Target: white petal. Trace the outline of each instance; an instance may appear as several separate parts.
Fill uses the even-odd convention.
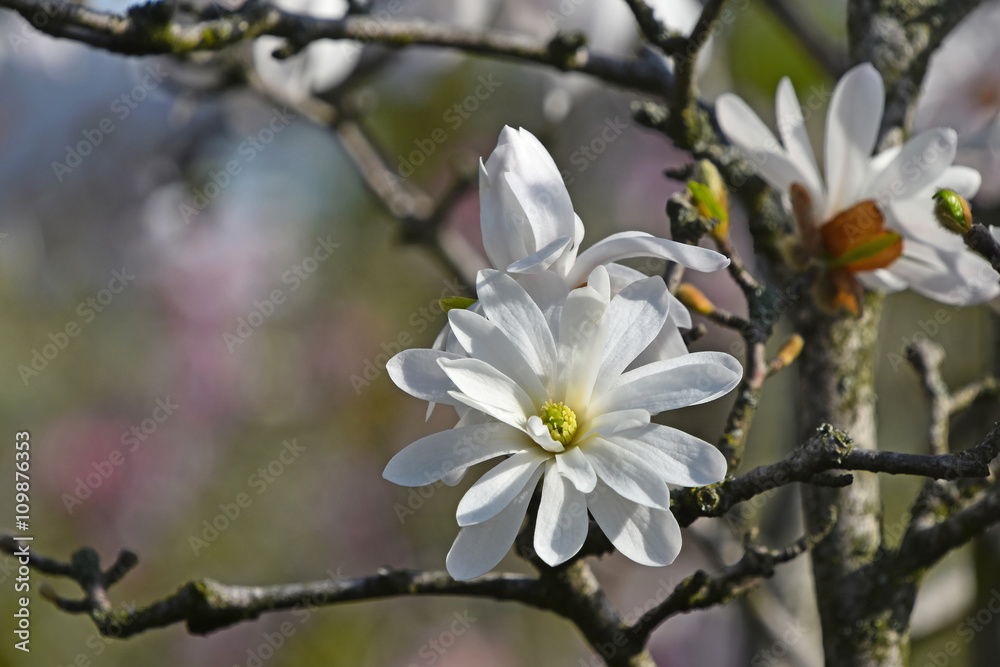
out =
[[[556,566],[566,561],[580,550],[587,536],[589,522],[585,497],[571,482],[556,472],[555,462],[549,462],[546,467],[534,536],[534,549],[541,559],[551,566]]]
[[[500,562],[509,550],[521,526],[534,489],[543,469],[539,467],[518,496],[501,512],[491,520],[472,526],[462,528],[446,558],[446,565],[449,573],[455,580],[468,580],[482,575],[488,572]]]
[[[530,160],[520,162],[516,167],[519,171],[508,172],[505,176],[507,184],[519,202],[527,217],[533,237],[530,243],[525,243],[529,252],[534,252],[563,237],[572,239],[575,234],[575,217],[570,197],[561,175],[540,143],[534,140],[538,150],[532,152],[548,157],[553,169],[543,168]],[[526,173],[530,165],[531,173]]]
[[[547,451],[555,453],[563,452],[565,448],[561,443],[553,439],[549,430],[542,420],[538,415],[532,415],[527,421],[525,428],[526,433],[539,445]]]
[[[645,409],[653,415],[663,411],[704,403],[727,393],[738,384],[742,376],[742,367],[734,357],[720,352],[696,352],[684,356],[652,363],[626,373],[603,395],[597,398],[590,408],[601,413],[629,409]]]
[[[616,295],[609,305],[607,339],[603,351],[600,371],[595,384],[595,391],[602,393],[604,389],[614,383],[622,373],[657,336],[666,323],[668,311],[671,303],[668,290],[659,276],[632,283]]]
[[[976,196],[982,183],[982,175],[974,168],[964,166],[954,165],[946,170],[929,194],[934,195],[933,190],[944,188],[952,190],[966,199],[971,199]]]
[[[428,349],[409,349],[401,352],[390,359],[385,366],[390,377],[397,386],[411,395],[423,400],[451,405],[459,404],[456,400],[449,396],[448,392],[456,389],[455,385],[446,375],[437,362],[440,359],[459,359],[459,355],[438,350]]]
[[[812,192],[820,195],[823,191],[823,186],[800,106],[790,79],[783,77],[779,83],[776,95],[776,112],[778,129],[789,158],[802,176],[806,179],[803,183]]]
[[[684,304],[667,290],[667,294],[669,302],[668,316],[668,320],[674,323],[677,327],[685,329],[690,329],[693,323],[690,313]]]
[[[527,218],[515,196],[507,185],[499,165],[491,165],[493,171],[488,171],[486,166],[480,160],[480,174],[479,183],[481,227],[484,249],[492,265],[502,269],[530,254],[527,249],[525,235],[530,234]],[[491,155],[490,162],[494,161]]]
[[[516,453],[533,446],[522,432],[504,424],[493,423],[461,427],[437,433],[417,440],[396,454],[388,463],[383,473],[385,479],[403,486],[421,486],[435,482],[454,472],[498,456]]]
[[[477,284],[477,294],[488,318],[502,330],[540,378],[551,377],[556,357],[556,350],[553,334],[543,313],[523,288],[511,277],[499,271],[485,270],[479,273]]]
[[[955,130],[938,128],[924,132],[908,140],[895,158],[875,179],[869,187],[870,197],[881,203],[894,199],[902,199],[915,195],[940,178],[950,166],[955,156],[957,141]]]
[[[611,296],[611,283],[609,273],[605,267],[602,265],[594,268],[588,278],[587,285],[598,293],[604,302],[610,302]]]
[[[900,291],[907,288],[906,282],[895,276],[889,271],[885,269],[880,269],[873,271],[855,273],[855,276],[864,287],[870,290],[890,293]]]
[[[600,367],[600,362],[606,339],[608,323],[606,315],[609,305],[607,299],[592,288],[588,286],[572,290],[563,307],[560,319],[558,349],[559,375],[555,392],[570,408],[578,411],[588,405]]]
[[[931,261],[930,250],[910,243],[904,249],[904,255],[887,269],[907,283],[911,289],[929,298],[945,304],[960,306],[975,305],[995,298],[1000,291],[997,274],[986,260],[970,252],[963,252],[959,254],[943,254],[937,257],[935,262]],[[920,256],[914,253],[920,248]]]
[[[571,447],[571,448],[555,456],[555,464],[558,472],[572,482],[578,490],[584,493],[588,493],[594,489],[597,480],[596,473],[591,463],[579,447]]]
[[[479,524],[492,518],[501,512],[524,488],[535,472],[544,461],[550,458],[550,454],[537,448],[531,448],[522,451],[503,461],[483,475],[464,495],[457,508],[457,521],[460,526]]]
[[[678,429],[656,424],[651,424],[639,434],[614,437],[612,441],[646,459],[658,469],[660,475],[670,484],[691,487],[718,483],[725,478],[728,466],[725,456],[715,447],[709,443]]]
[[[564,253],[573,241],[570,237],[560,237],[526,258],[506,266],[506,270],[511,273],[536,273],[548,270]]]
[[[801,172],[771,132],[752,109],[740,97],[727,93],[719,96],[716,102],[716,111],[720,126],[730,142],[741,149],[748,161],[763,179],[781,193],[787,193],[792,183],[801,183],[809,187],[809,175]],[[821,192],[813,192],[814,199],[819,199]]]
[[[674,323],[668,321],[654,340],[628,368],[634,369],[654,362],[690,354],[680,333]]]
[[[863,189],[867,163],[874,147],[884,108],[884,89],[880,73],[869,63],[863,63],[849,70],[840,80],[834,89],[827,115],[824,150],[825,172],[828,189],[827,209],[821,219],[827,219],[837,212],[844,210],[857,201],[855,197]]]
[[[469,468],[461,468],[448,473],[440,479],[448,486],[453,487],[459,484],[463,479]]]
[[[530,396],[510,378],[492,366],[477,359],[461,358],[459,359],[440,359],[438,363],[452,382],[459,388],[460,392],[449,392],[451,396],[466,405],[486,413],[503,422],[522,429],[529,416],[536,414],[537,410]]]
[[[632,283],[651,277],[630,267],[615,263],[609,263],[602,266],[608,271],[611,282],[611,294],[616,294]],[[690,328],[692,324],[690,313],[684,305],[673,295],[667,292],[669,302],[668,319],[681,328]]]
[[[646,427],[650,424],[650,414],[645,410],[625,410],[604,413],[597,416],[581,426],[576,441],[581,442],[591,435],[596,434],[606,438],[625,432]]]
[[[551,331],[558,331],[559,312],[570,291],[563,278],[552,271],[543,271],[538,273],[517,275],[516,280],[525,290],[541,311]]]
[[[907,240],[935,247],[945,251],[956,252],[962,251],[965,247],[962,237],[943,228],[936,219],[933,211],[935,203],[931,196],[917,198],[912,198],[891,202],[886,209],[886,226],[904,236],[904,253],[906,250]]]
[[[455,309],[448,312],[449,321],[458,340],[472,358],[478,359],[490,365],[511,379],[526,392],[535,404],[544,403],[547,398],[546,391],[541,381],[522,355],[499,328],[484,317],[466,310]]]
[[[653,236],[645,233],[632,231],[614,234],[596,243],[579,255],[567,278],[568,285],[581,285],[592,270],[598,266],[623,259],[638,257],[653,257],[674,261],[694,270],[709,272],[725,268],[729,263],[728,258],[714,251]]]
[[[598,477],[618,494],[632,501],[648,506],[669,509],[670,497],[666,480],[659,476],[656,468],[641,457],[609,441],[599,437],[593,437],[585,443],[585,454],[593,466]]]
[[[599,526],[620,553],[638,563],[650,566],[662,566],[672,563],[680,551],[681,545],[680,527],[670,511],[646,507],[622,498],[600,481],[595,491],[587,495],[587,505]]]

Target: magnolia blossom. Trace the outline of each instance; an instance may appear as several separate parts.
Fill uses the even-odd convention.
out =
[[[504,127],[496,148],[485,163],[480,163],[480,198],[482,238],[487,257],[494,267],[516,276],[544,310],[564,300],[569,290],[583,284],[595,267],[605,265],[610,275],[613,293],[646,275],[614,262],[627,258],[652,257],[674,261],[697,271],[715,271],[728,266],[728,258],[711,250],[676,242],[635,231],[617,233],[597,242],[582,253],[578,252],[584,236],[584,225],[574,209],[558,167],[541,142],[527,130]],[[672,301],[670,318],[675,326],[666,328],[653,347],[657,359],[687,352],[676,329],[691,327],[690,314],[672,295],[667,297]]]
[[[681,544],[679,526],[670,512],[669,484],[699,486],[722,481],[728,464],[712,445],[678,430],[650,422],[650,415],[715,399],[733,389],[743,372],[735,358],[720,352],[694,353],[626,370],[666,323],[671,301],[661,277],[635,281],[612,298],[609,271],[598,266],[585,285],[571,291],[562,304],[545,313],[517,281],[500,271],[481,270],[476,285],[483,313],[452,309],[448,320],[465,354],[430,349],[402,351],[386,365],[395,384],[419,399],[456,406],[462,416],[455,428],[414,441],[389,462],[383,477],[402,486],[421,486],[444,479],[451,473],[497,457],[507,457],[475,482],[459,503],[456,519],[462,528],[446,560],[449,573],[458,580],[484,575],[503,558],[516,536],[538,479],[544,476],[533,544],[538,556],[551,565],[563,563],[579,551],[588,532],[588,510],[619,552],[645,565],[667,565],[675,559]]]
[[[985,178],[977,200],[995,202],[1000,198],[1000,92],[1000,70],[995,65],[1000,55],[1000,44],[996,37],[1000,29],[1000,2],[993,0],[976,9],[949,34],[931,58],[918,103],[914,126],[919,129],[939,125],[955,128],[959,136],[957,162],[977,168]]]
[[[253,43],[253,59],[255,68],[264,86],[292,102],[306,99],[316,93],[330,89],[345,79],[353,70],[360,56],[360,47],[352,42],[323,40],[309,44],[303,51],[283,60],[276,60],[271,54],[284,44],[284,39],[272,36],[261,36]],[[339,19],[346,15],[349,3],[345,0],[276,0],[274,4],[282,10],[319,18]]]
[[[956,149],[956,134],[952,129],[932,128],[912,137],[904,146],[891,149],[872,157],[883,111],[884,91],[881,75],[868,62],[850,69],[835,87],[826,119],[824,179],[819,170],[792,84],[786,77],[778,86],[776,106],[781,143],[741,98],[731,94],[721,95],[717,103],[718,122],[731,141],[746,153],[766,181],[787,196],[801,230],[801,251],[827,266],[827,290],[831,306],[860,310],[860,285],[876,290],[895,291],[909,288],[938,301],[955,305],[977,304],[1000,294],[1000,286],[986,261],[966,249],[960,238],[942,229],[934,219],[932,194],[945,187],[969,198],[977,192],[981,179],[976,170],[952,165]]]

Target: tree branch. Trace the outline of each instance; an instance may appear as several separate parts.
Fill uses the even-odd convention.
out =
[[[668,71],[647,59],[623,60],[590,52],[579,39],[560,34],[547,43],[513,34],[432,24],[421,21],[401,21],[350,15],[342,19],[322,19],[285,12],[260,0],[249,0],[237,11],[218,6],[198,14],[176,12],[172,3],[160,0],[133,7],[124,15],[97,11],[62,0],[0,0],[0,5],[18,12],[40,31],[118,53],[133,55],[181,54],[197,51],[218,50],[266,34],[288,39],[291,53],[319,39],[344,39],[393,47],[427,46],[459,49],[466,53],[519,60],[593,76],[612,84],[660,94],[670,86]],[[203,15],[221,15],[221,18],[203,19]]]
[[[825,486],[846,486],[852,482],[852,475],[816,477],[830,471],[866,471],[876,473],[917,475],[937,479],[949,479],[987,477],[990,473],[989,464],[1000,452],[1000,426],[990,432],[983,441],[970,449],[956,454],[924,455],[852,448],[850,440],[845,433],[824,425],[805,443],[780,462],[756,468],[742,476],[711,486],[692,489],[680,489],[672,492],[672,510],[683,527],[700,517],[722,516],[737,504],[776,488],[795,482],[808,482]]]
[[[826,529],[817,534],[803,536],[782,550],[772,550],[749,542],[743,557],[735,564],[727,567],[714,577],[700,570],[683,581],[665,600],[643,615],[633,626],[632,632],[645,638],[660,624],[671,616],[724,603],[745,594],[760,584],[762,580],[773,576],[775,567],[800,555],[820,541],[833,525],[833,516]]]

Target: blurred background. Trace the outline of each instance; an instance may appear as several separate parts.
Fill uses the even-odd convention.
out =
[[[180,60],[120,57],[42,35],[7,10],[0,12],[0,231],[0,418],[8,445],[18,430],[31,432],[33,549],[64,560],[80,546],[92,546],[109,564],[122,547],[137,552],[141,565],[111,591],[116,604],[145,604],[203,576],[234,584],[270,584],[366,574],[382,566],[440,569],[457,529],[453,512],[464,488],[401,489],[380,478],[385,462],[405,445],[455,421],[445,408],[424,424],[425,404],[396,389],[383,370],[386,359],[403,347],[428,347],[445,322],[437,299],[464,291],[482,259],[476,186],[461,187],[470,166],[489,155],[503,126],[525,127],[543,140],[559,166],[587,231],[584,247],[615,231],[640,230],[669,237],[664,202],[681,184],[662,175],[689,157],[630,119],[630,95],[547,70],[434,50],[319,45],[280,65],[269,58],[273,43]],[[0,665],[212,665],[493,666],[598,664],[569,623],[526,607],[465,599],[402,599],[275,614],[201,638],[176,625],[120,642],[99,637],[89,619],[62,614],[37,596],[38,575],[33,575],[31,656],[0,643]],[[795,4],[792,17],[813,32],[803,41],[768,1],[735,2],[699,65],[703,97],[733,89],[773,125],[773,94],[781,76],[792,77],[818,148],[836,65],[846,62],[845,2]],[[650,647],[659,665],[819,665],[818,623],[811,608],[807,559],[799,559],[745,602],[672,619],[656,632]],[[989,307],[953,309],[907,293],[888,298],[878,371],[881,446],[896,450],[926,452],[926,405],[915,374],[901,355],[914,336],[928,336],[949,351],[944,377],[955,388],[995,370],[995,315]],[[918,600],[912,665],[994,665],[1000,628],[987,603],[1000,593],[996,531],[935,567]],[[701,521],[686,531],[684,551],[672,567],[650,570],[616,555],[595,563],[599,578],[630,621],[698,568],[717,569],[741,555],[733,532],[758,524],[766,543],[781,545],[801,532],[795,487],[750,502],[730,520]],[[545,39],[557,30],[585,30],[599,50],[627,55],[640,45],[626,4],[613,0],[407,1],[372,7],[383,15],[507,29]],[[962,124],[963,159],[987,177],[976,217],[992,222],[1000,185],[994,128],[1000,105],[1000,75],[988,69],[997,33],[957,39],[932,76],[965,92],[943,91],[918,114],[917,125]],[[795,445],[796,371],[769,382],[750,439],[744,469],[776,460]],[[352,110],[352,125],[384,159],[383,201],[372,193],[342,139],[324,121],[333,106]],[[426,201],[444,201],[442,228],[456,263],[416,242],[395,214],[419,191]],[[732,399],[728,398],[662,419],[715,442]],[[884,477],[886,533],[896,539],[921,480]],[[1000,414],[994,405],[972,409],[954,424],[954,447],[973,445]],[[745,304],[727,276],[687,275],[720,306],[742,313]],[[665,0],[657,11],[668,24],[687,31],[698,17],[698,3]],[[738,338],[714,327],[693,348],[744,352]],[[0,560],[0,617],[14,611],[12,559]],[[287,9],[339,17],[344,5],[298,2]],[[12,492],[0,496],[1,527],[12,529]],[[753,264],[746,226],[737,218],[732,233]],[[4,445],[0,476],[13,478],[13,447]],[[994,2],[964,28],[993,25]],[[632,266],[654,274],[663,264],[637,260]],[[510,556],[501,567],[528,572],[526,564]],[[60,594],[77,594],[66,581],[51,580]],[[102,0],[98,8],[122,11],[127,3]],[[790,333],[783,322],[773,343]]]

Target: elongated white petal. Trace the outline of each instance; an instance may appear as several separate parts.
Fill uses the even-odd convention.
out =
[[[471,407],[482,411],[510,425],[522,428],[530,415],[536,414],[536,408],[530,396],[510,378],[492,366],[477,359],[466,358],[462,359],[442,359],[438,362],[446,374],[461,391],[449,394],[454,398]]]
[[[904,199],[918,193],[940,179],[949,168],[955,156],[958,135],[951,129],[938,128],[926,131],[908,140],[899,153],[873,181],[868,190],[877,201],[886,201],[890,199]]]
[[[708,272],[715,271],[728,266],[729,260],[724,255],[708,249],[675,242],[640,232],[621,232],[610,236],[596,243],[579,255],[567,278],[569,285],[578,285],[584,282],[594,268],[604,264],[634,257],[653,257],[674,261],[694,270]]]
[[[576,442],[581,442],[591,435],[596,434],[605,438],[625,432],[643,428],[650,424],[650,414],[645,410],[625,410],[603,413],[591,419],[581,426],[576,438]]]
[[[647,279],[649,276],[629,267],[615,263],[609,263],[604,265],[610,277],[612,294],[617,294],[629,285],[637,281]],[[678,328],[690,328],[692,324],[690,313],[684,305],[673,295],[668,292],[667,297],[670,302],[668,313],[668,317]]]
[[[982,183],[982,175],[975,169],[959,165],[955,165],[948,168],[927,195],[933,195],[936,190],[943,188],[950,189],[967,199],[971,199],[977,194]]]
[[[776,95],[776,104],[777,126],[789,158],[803,177],[803,183],[814,195],[823,193],[823,186],[815,156],[809,138],[800,106],[790,79],[783,77],[779,83]]]
[[[493,266],[502,268],[529,255],[526,245],[525,232],[528,226],[527,217],[515,195],[508,187],[499,163],[493,164],[494,156],[490,156],[489,168],[480,161],[479,193],[480,197],[480,216],[483,244],[488,258]]]
[[[525,290],[541,311],[551,332],[558,331],[559,314],[570,290],[563,278],[551,270],[536,273],[526,274],[517,274],[516,280]]]
[[[863,63],[849,70],[840,80],[834,90],[826,120],[824,156],[828,193],[827,209],[821,218],[826,219],[855,203],[849,200],[852,194],[861,191],[868,161],[874,147],[884,108],[884,89],[881,77],[876,69],[869,63]]]
[[[385,479],[403,486],[421,486],[435,482],[453,473],[494,457],[516,453],[533,446],[521,431],[504,424],[493,423],[461,427],[437,433],[417,440],[396,454],[388,463],[383,473]]]
[[[907,245],[906,240],[935,247],[944,251],[956,252],[964,251],[965,245],[962,237],[943,228],[934,215],[934,202],[929,195],[925,198],[912,198],[891,202],[886,211],[886,226],[904,237],[904,253]]]
[[[681,545],[680,527],[670,511],[643,506],[621,497],[599,481],[596,490],[587,496],[588,508],[602,530],[619,552],[635,562],[650,566],[663,566],[672,563],[680,551]]]
[[[446,558],[446,566],[449,573],[456,580],[468,580],[482,575],[488,572],[500,562],[509,550],[521,526],[536,483],[542,472],[542,467],[538,467],[521,492],[506,508],[491,520],[461,529]]]
[[[609,441],[599,437],[594,437],[586,442],[585,454],[590,461],[598,477],[618,494],[632,501],[648,506],[669,509],[670,503],[669,491],[665,480],[659,476],[655,467],[635,454]]]
[[[444,351],[429,349],[409,349],[401,352],[390,359],[386,365],[389,376],[397,386],[416,398],[437,403],[455,405],[459,403],[447,393],[457,388],[437,363],[439,359],[459,359],[459,355]]]
[[[910,244],[909,250],[904,246],[904,255],[887,269],[894,275],[907,282],[910,288],[923,295],[942,303],[958,306],[976,305],[996,297],[1000,291],[997,275],[986,260],[969,252],[938,257],[936,263],[928,261],[927,250],[923,249],[923,256],[916,257],[908,254],[918,249],[917,244]]]
[[[546,466],[534,537],[534,549],[541,559],[551,566],[556,566],[566,561],[580,550],[587,536],[589,522],[585,497],[569,480],[556,472],[556,463],[550,461]]]
[[[480,271],[477,282],[477,293],[487,317],[505,333],[539,377],[551,377],[556,355],[556,348],[553,334],[543,313],[523,288],[512,277],[495,270]]]
[[[572,239],[568,237],[559,237],[536,252],[507,266],[506,270],[511,273],[536,273],[548,270],[560,257],[572,243]]]
[[[668,321],[657,336],[650,344],[628,368],[634,369],[644,365],[665,359],[675,358],[689,354],[680,332],[674,324]]]
[[[633,283],[617,294],[609,305],[607,339],[603,350],[600,370],[595,385],[595,391],[599,393],[616,381],[621,374],[657,336],[666,323],[670,304],[669,293],[662,279],[658,276]]]
[[[555,453],[562,452],[566,449],[561,443],[553,439],[549,430],[542,420],[538,415],[534,415],[528,418],[525,428],[525,431],[532,439],[537,444],[547,451]]]
[[[737,360],[728,354],[717,352],[696,352],[681,357],[655,362],[625,373],[605,394],[597,398],[591,409],[602,412],[631,409],[643,409],[654,415],[663,411],[700,404],[712,400],[727,393],[737,385],[742,376],[742,368]]]
[[[526,245],[529,251],[534,252],[548,245],[554,240],[564,237],[571,239],[575,236],[575,217],[570,197],[558,169],[543,169],[529,159],[519,162],[515,170],[505,174],[506,183],[518,200],[527,217],[533,237]],[[536,155],[543,154],[548,157],[547,151],[535,140],[539,150],[531,151]]]
[[[611,282],[609,274],[605,266],[601,265],[594,268],[588,278],[587,285],[598,293],[604,302],[610,302],[611,298]]]
[[[656,424],[651,424],[637,434],[631,434],[612,438],[613,442],[631,451],[647,461],[657,469],[659,475],[670,484],[691,487],[712,484],[722,481],[727,473],[727,462],[725,456],[714,446],[707,442],[678,429]]]
[[[572,447],[554,457],[557,472],[572,482],[581,493],[588,493],[594,489],[597,480],[596,473],[591,463],[579,447]]]
[[[464,310],[455,309],[449,312],[449,321],[458,340],[472,358],[478,359],[490,365],[511,379],[522,388],[535,404],[540,405],[547,399],[546,390],[538,376],[514,345],[498,327],[483,316]]]
[[[719,123],[729,141],[740,149],[762,178],[780,192],[787,193],[792,183],[801,183],[809,187],[809,176],[801,172],[768,128],[751,108],[740,97],[727,93],[719,96],[716,103],[716,109]],[[821,192],[812,192],[815,200],[821,196]]]
[[[500,463],[485,474],[467,491],[458,505],[457,520],[460,526],[473,525],[491,519],[502,511],[524,488],[540,465],[552,455],[535,448],[531,448],[521,451]]]
[[[580,410],[589,403],[600,366],[600,362],[606,339],[608,322],[606,316],[609,305],[607,299],[590,286],[572,290],[562,309],[559,328],[558,353],[559,373],[555,392],[571,409]]]

